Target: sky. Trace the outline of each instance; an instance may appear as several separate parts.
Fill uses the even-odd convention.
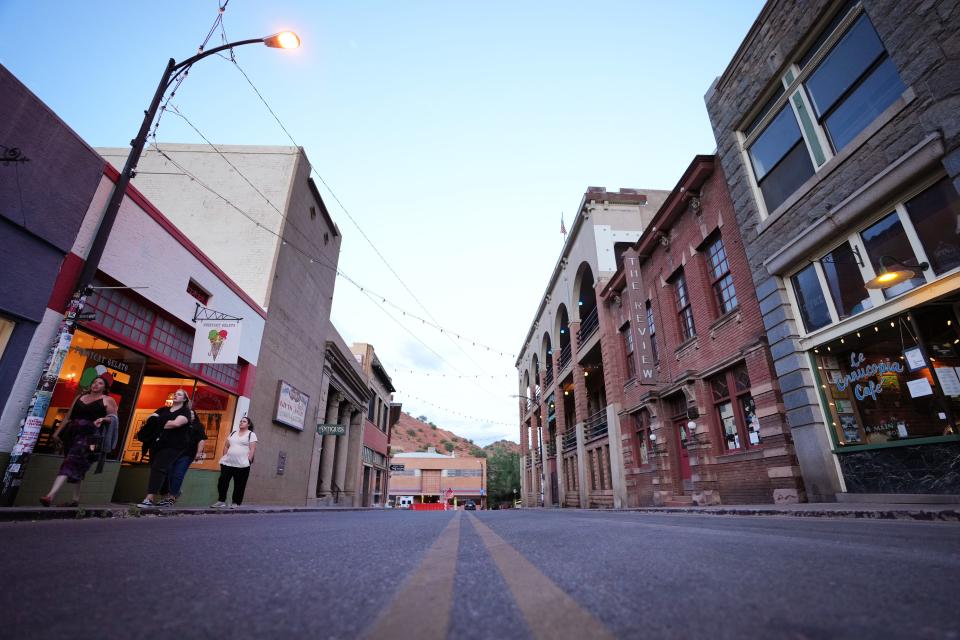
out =
[[[304,45],[294,52],[253,45],[236,49],[236,58],[327,184],[320,191],[343,236],[339,267],[354,280],[379,295],[380,307],[347,281],[337,281],[331,320],[348,342],[371,342],[391,376],[405,410],[480,443],[519,438],[519,378],[514,364],[562,247],[561,214],[569,227],[586,187],[671,189],[694,156],[716,149],[702,97],[730,60],[763,5],[760,0],[648,1],[395,1],[229,0],[222,22],[228,41],[264,36],[286,28],[297,31]],[[168,58],[181,60],[195,53],[217,16],[217,0],[114,1],[0,0],[0,61],[92,146],[125,146],[134,136]],[[194,67],[172,102],[214,144],[286,145],[291,142],[231,62],[212,56]],[[183,121],[167,115],[158,127],[158,142],[203,143]],[[412,317],[435,321],[443,333]],[[218,30],[207,48],[222,41]]]

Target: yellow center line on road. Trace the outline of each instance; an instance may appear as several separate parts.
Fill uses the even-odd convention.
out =
[[[477,516],[470,514],[471,522],[507,584],[533,636],[539,639],[566,639],[577,640],[614,637],[600,621],[584,609],[564,591],[531,563],[518,551],[487,526]]]
[[[454,580],[459,550],[461,513],[458,511],[428,550],[420,564],[364,637],[372,639],[404,639],[441,640],[447,638],[454,593]]]

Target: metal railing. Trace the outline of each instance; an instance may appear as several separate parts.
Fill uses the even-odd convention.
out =
[[[554,378],[552,364],[551,362],[548,362],[548,367],[545,374],[545,387],[549,387],[553,382]]]
[[[604,408],[587,418],[584,424],[584,433],[585,443],[607,434],[608,428],[606,408]]]
[[[566,452],[575,449],[577,445],[577,441],[576,432],[574,429],[569,429],[563,434],[562,441],[562,447],[564,452]]]
[[[547,447],[546,445],[547,455],[548,458],[555,457],[556,455],[556,441],[552,439],[547,441]]]
[[[582,321],[577,334],[579,348],[596,332],[599,327],[598,307],[595,307]]]
[[[571,346],[569,343],[564,347],[562,348],[560,353],[558,362],[559,366],[558,368],[560,371],[564,370],[566,366],[570,363],[572,354]]]

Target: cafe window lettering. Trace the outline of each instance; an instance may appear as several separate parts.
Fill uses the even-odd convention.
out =
[[[834,440],[838,447],[881,445],[922,438],[956,435],[956,418],[960,413],[960,334],[958,330],[957,299],[928,305],[860,329],[828,344],[818,346],[813,353],[821,391]]]
[[[874,219],[858,231],[847,236],[841,244],[806,265],[790,277],[794,297],[804,329],[808,333],[855,316],[944,276],[960,271],[960,197],[949,179],[943,178]]]

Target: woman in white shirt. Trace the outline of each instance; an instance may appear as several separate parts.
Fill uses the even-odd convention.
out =
[[[227,492],[231,478],[234,483],[231,508],[238,508],[242,503],[246,484],[249,476],[250,466],[254,459],[258,439],[254,431],[254,425],[248,417],[244,416],[239,423],[237,431],[232,432],[224,444],[223,455],[220,461],[221,473],[218,482],[218,501],[211,506],[215,508],[227,508],[226,500]]]

